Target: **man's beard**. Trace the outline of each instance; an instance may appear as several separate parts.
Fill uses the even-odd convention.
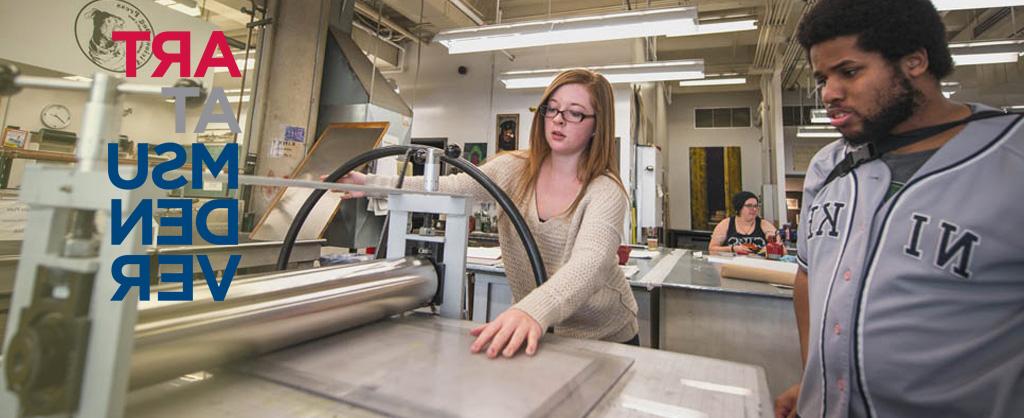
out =
[[[870,117],[864,115],[861,133],[853,135],[844,135],[845,141],[852,146],[857,146],[869,143],[875,143],[887,138],[895,127],[912,116],[919,106],[918,98],[923,96],[921,92],[914,87],[908,78],[897,69],[893,69],[895,74],[889,91],[893,92],[892,95],[881,96],[877,101],[878,112]]]

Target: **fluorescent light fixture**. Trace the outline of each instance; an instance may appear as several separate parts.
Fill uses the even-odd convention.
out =
[[[455,54],[550,45],[566,44],[667,35],[680,35],[697,33],[697,11],[695,7],[675,7],[670,8],[624,12],[594,16],[567,18],[509,24],[502,24],[444,31],[435,36],[435,41],[445,46],[450,54]]]
[[[1010,106],[1006,106],[1002,107],[1003,110],[1007,112],[1024,112],[1024,105],[1012,105]]]
[[[1011,63],[1015,63],[1018,58],[1018,53],[986,53],[984,54],[974,54],[954,55],[952,56],[955,66],[978,65],[988,64]]]
[[[239,70],[248,69],[253,69],[255,65],[255,58],[243,59],[236,59],[236,64]],[[215,73],[220,73],[229,72],[228,68],[221,67],[217,67],[213,69]],[[246,65],[243,69],[243,62]]]
[[[746,84],[747,80],[745,77],[738,77],[736,78],[724,78],[702,79],[681,81],[679,85],[683,87],[704,86],[733,85]]]
[[[956,43],[949,44],[949,48],[970,48],[987,47],[1000,46],[1017,45],[1019,50],[1020,45],[1024,44],[1024,40],[990,40],[988,41],[979,41]]]
[[[810,109],[811,123],[822,123],[826,124],[830,123],[830,119],[827,115],[827,109]]]
[[[952,81],[950,82],[941,82],[941,92],[945,98],[949,98],[957,93],[961,90],[961,84],[958,82]]]
[[[229,103],[239,103],[239,98],[237,94],[239,93],[239,89],[234,89],[232,90],[225,90],[224,92],[227,98]],[[242,96],[241,102],[246,102],[250,101],[250,97],[248,88],[245,92],[246,96]],[[170,103],[175,103],[175,98],[168,98],[163,101]]]
[[[933,5],[940,11],[958,10],[1002,7],[1017,6],[1024,5],[1024,0],[932,0]]]
[[[246,51],[247,50],[239,49],[231,49],[231,52],[233,56],[240,57],[245,55]],[[250,56],[254,55],[257,52],[255,48],[250,48],[252,49],[249,49]],[[219,53],[218,56],[220,55]]]
[[[695,30],[689,33],[667,35],[671,37],[698,35],[754,30],[758,29],[757,20],[753,19],[740,20],[720,22],[712,20],[712,21],[699,22]]]
[[[155,0],[156,3],[192,17],[197,17],[201,15],[201,12],[198,6],[194,0]]]
[[[181,4],[176,4],[168,6],[168,7],[174,10],[193,17],[197,17],[201,15],[201,13],[198,7],[189,7],[185,5]]]
[[[70,75],[72,76],[65,76],[61,78],[72,81],[91,82],[92,78],[75,75]]]
[[[841,138],[842,135],[839,131],[832,127],[816,126],[799,126],[797,133],[797,137],[802,138]]]
[[[1014,40],[1004,40],[1000,41],[991,41],[964,43],[957,43],[948,45],[956,66],[1007,63],[1016,63],[1019,56],[1024,55],[1024,41]]]
[[[699,79],[704,76],[703,69],[704,65],[703,60],[680,60],[632,64],[598,66],[586,67],[591,70],[600,73],[611,83],[631,83],[673,80]],[[555,76],[566,69],[545,69],[543,70],[515,71],[502,73],[499,78],[506,88],[510,89],[533,88],[543,88],[549,85]]]

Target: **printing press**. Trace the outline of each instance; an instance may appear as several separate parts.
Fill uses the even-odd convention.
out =
[[[158,195],[151,183],[132,191],[115,188],[107,179],[105,143],[117,130],[121,96],[131,94],[160,95],[160,87],[135,85],[98,73],[91,82],[20,76],[11,66],[0,71],[0,94],[10,95],[25,87],[90,91],[74,166],[29,166],[20,199],[31,206],[3,343],[3,372],[0,377],[0,416],[153,417],[208,416],[280,417],[293,416],[509,417],[513,416],[598,417],[770,417],[772,410],[763,370],[753,366],[608,342],[577,340],[546,334],[536,355],[494,359],[470,352],[472,322],[466,321],[468,293],[465,266],[472,203],[467,197],[437,192],[438,163],[461,164],[457,154],[434,148],[406,146],[381,147],[346,162],[322,183],[293,181],[288,186],[317,188],[310,199],[324,195],[327,189],[362,192],[388,201],[386,249],[378,259],[347,265],[285,270],[308,210],[294,219],[277,260],[280,271],[236,277],[225,301],[215,301],[205,285],[196,284],[192,301],[141,301],[134,291],[122,302],[110,301],[118,285],[111,278],[111,262],[120,255],[146,253],[136,233],[114,246],[97,224],[109,224],[110,199],[121,199],[128,205]],[[425,190],[407,190],[334,184],[334,180],[374,159],[402,154],[425,161]],[[540,286],[547,274],[526,225],[498,188],[487,188],[518,229]],[[420,236],[406,232],[409,215],[427,212],[447,216],[444,237]],[[242,184],[272,184],[280,180],[242,176]],[[487,177],[467,164],[460,166],[484,184]]]

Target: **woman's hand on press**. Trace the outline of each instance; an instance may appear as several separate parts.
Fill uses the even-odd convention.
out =
[[[515,308],[510,308],[501,314],[491,322],[473,329],[470,334],[477,337],[471,346],[471,353],[478,353],[486,348],[486,354],[490,359],[502,355],[507,358],[513,357],[525,344],[525,353],[530,356],[536,353],[538,343],[544,332],[538,322],[525,312]]]
[[[735,245],[731,247],[735,253],[735,254],[742,255],[746,255],[751,253],[750,249],[747,247],[743,245]]]
[[[800,389],[800,384],[791,387],[781,394],[775,401],[775,406],[774,410],[776,418],[793,418],[796,414],[796,410]]]
[[[335,182],[343,184],[365,185],[366,181],[366,175],[358,172],[351,172]],[[334,190],[331,191],[334,193],[340,193],[342,198],[342,199],[357,198],[365,197],[365,192],[345,192]],[[325,175],[320,177],[321,182],[325,180],[327,176]]]

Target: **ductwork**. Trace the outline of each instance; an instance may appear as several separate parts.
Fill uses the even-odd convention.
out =
[[[408,143],[412,115],[412,110],[396,92],[385,76],[370,60],[348,34],[331,28],[326,47],[317,131],[317,136],[331,123],[353,122],[386,121],[391,124],[385,139],[390,143],[399,144]]]

